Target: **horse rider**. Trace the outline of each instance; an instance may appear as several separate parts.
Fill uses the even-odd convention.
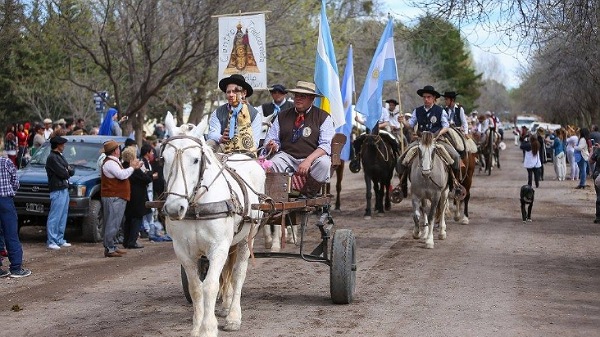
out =
[[[438,105],[434,103],[441,95],[435,90],[433,86],[427,85],[424,88],[417,90],[417,94],[423,98],[424,105],[418,107],[414,109],[410,118],[408,121],[401,115],[398,120],[408,128],[413,128],[417,126],[417,136],[426,131],[433,133],[436,140],[448,132],[450,126],[447,113]],[[405,198],[407,197],[407,182],[410,166],[406,166],[402,163],[405,156],[409,149],[418,145],[418,140],[409,145],[407,149],[398,160],[397,169],[398,173],[401,177],[401,188]],[[454,162],[451,167],[454,177],[457,182],[461,180],[460,165],[460,155],[452,145],[442,140],[439,144],[442,144],[450,156],[453,158]],[[449,181],[450,188],[453,186],[453,180],[450,176]]]
[[[466,136],[468,135],[468,125],[467,120],[463,106],[457,103],[456,102],[456,98],[459,94],[453,91],[447,91],[441,96],[445,98],[445,105],[446,105],[444,109],[448,116],[450,125],[455,127],[462,131],[463,135]]]
[[[261,137],[259,143],[259,147],[263,147],[264,138],[270,127],[271,123],[278,114],[282,111],[292,108],[293,104],[286,96],[288,92],[284,86],[280,84],[275,84],[268,89],[272,97],[272,101],[267,103],[262,104],[257,110],[262,113],[262,119],[263,123]]]
[[[294,107],[281,112],[274,121],[266,136],[264,148],[269,153],[276,153],[271,159],[273,171],[278,172],[288,172],[292,170],[301,176],[306,177],[306,181],[300,191],[304,197],[312,198],[318,195],[324,183],[329,180],[331,167],[331,141],[335,133],[333,121],[330,115],[323,110],[313,105],[314,99],[319,95],[316,91],[316,84],[298,80],[296,88],[287,90],[294,94]]]
[[[226,153],[239,152],[255,154],[258,146],[258,138],[261,133],[262,119],[258,117],[258,111],[245,101],[253,94],[253,89],[251,85],[247,83],[242,75],[238,74],[234,74],[229,77],[224,78],[219,81],[219,87],[226,95],[228,102],[218,108],[210,114],[208,138],[207,143],[217,152],[222,152]]]
[[[401,142],[403,137],[402,130],[403,132],[403,125],[399,122],[398,118],[400,114],[400,110],[398,109],[399,103],[396,99],[389,99],[385,101],[388,104],[387,111],[389,115],[389,121],[390,132],[397,138],[398,142]]]

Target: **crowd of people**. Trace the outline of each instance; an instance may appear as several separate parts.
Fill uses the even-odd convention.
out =
[[[331,117],[313,104],[318,95],[314,83],[298,81],[294,89],[287,89],[281,84],[273,85],[270,89],[272,100],[255,108],[247,100],[254,92],[242,75],[234,74],[219,81],[219,87],[228,101],[211,113],[206,138],[209,145],[217,152],[242,152],[253,154],[272,155],[270,170],[287,173],[291,168],[301,178],[300,197],[312,197],[318,194],[330,175],[331,139],[335,131]],[[9,271],[0,270],[0,276],[26,277],[31,272],[21,267],[22,251],[16,235],[16,212],[11,201],[18,187],[15,170],[46,141],[50,142],[52,150],[46,166],[50,186],[51,204],[47,225],[47,248],[57,250],[72,245],[64,239],[68,199],[68,180],[73,170],[61,155],[66,141],[63,135],[123,135],[120,125],[127,117],[118,118],[118,110],[110,108],[99,127],[87,128],[83,119],[62,119],[56,122],[46,118],[42,123],[32,125],[28,123],[11,125],[7,130],[4,139],[5,160],[0,161],[0,166],[7,167],[0,173],[0,208],[9,208],[0,215],[4,241],[0,240],[0,255],[8,255],[11,265]],[[162,124],[157,124],[153,135],[145,139],[140,149],[131,138],[122,146],[112,139],[103,144],[103,155],[98,162],[101,172],[101,194],[105,222],[104,239],[104,257],[123,257],[128,251],[117,247],[120,242],[126,250],[144,247],[137,241],[142,236],[156,241],[170,240],[155,210],[145,208],[144,204],[162,193],[164,185],[160,163],[154,160],[157,156],[157,147],[167,135]],[[374,129],[388,131],[398,140],[404,135],[410,140],[415,139],[411,131],[417,128],[416,134],[425,131],[433,132],[437,139],[453,127],[468,138],[484,136],[490,130],[496,132],[503,139],[503,128],[500,119],[492,112],[466,114],[464,107],[457,102],[458,93],[451,91],[438,93],[431,85],[417,91],[425,103],[410,113],[401,114],[397,99],[385,100],[380,119]],[[580,179],[577,188],[587,188],[586,180],[591,170],[594,180],[600,173],[600,165],[595,165],[600,156],[600,133],[597,126],[592,126],[591,134],[587,128],[551,130],[538,129],[534,134],[525,128],[517,132],[523,155],[523,162],[528,174],[528,184],[537,186],[544,177],[544,164],[547,160],[545,148],[551,148],[557,181],[567,180],[567,163],[571,164],[570,179]],[[595,222],[600,222],[600,190],[596,187],[597,196]],[[448,147],[447,152],[459,162],[459,155],[455,149]],[[434,104],[439,97],[444,97],[444,108]],[[286,98],[288,93],[293,93],[293,101]],[[458,165],[453,165],[452,170],[460,172]],[[8,213],[12,214],[10,220],[3,219]],[[268,117],[269,123],[262,123]],[[122,239],[117,235],[122,231]],[[357,122],[364,123],[360,117]]]
[[[593,125],[589,128],[578,128],[570,126],[554,130],[548,130],[540,128],[534,131],[529,130],[525,125],[519,130],[514,131],[523,152],[523,164],[528,172],[528,185],[538,187],[545,177],[544,164],[551,160],[554,168],[555,180],[562,181],[569,180],[578,182],[574,189],[585,189],[590,187],[587,183],[587,179],[591,177],[596,193],[596,209],[594,223],[600,223],[600,181],[596,182],[596,178],[600,175],[600,167],[597,163],[600,158],[600,133],[598,125]]]

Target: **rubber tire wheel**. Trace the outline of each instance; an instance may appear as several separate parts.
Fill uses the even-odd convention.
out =
[[[81,225],[82,233],[82,239],[87,242],[93,242],[91,243],[101,242],[103,239],[103,226],[104,228],[102,205],[100,200],[91,199],[90,204],[89,211],[87,216],[83,218]]]
[[[184,295],[188,303],[193,303],[192,298],[189,291],[189,285],[186,272],[183,266],[181,266],[181,279]],[[198,261],[198,275],[201,281],[203,281],[207,274],[209,266],[209,260],[203,255]]]
[[[351,230],[345,229],[340,229],[335,232],[332,241],[330,280],[330,293],[333,304],[348,304],[352,302],[355,288],[356,276],[355,238]]]

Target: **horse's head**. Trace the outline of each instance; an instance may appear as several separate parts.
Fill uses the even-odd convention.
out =
[[[167,196],[165,202],[163,210],[170,218],[180,220],[184,218],[190,203],[194,200],[196,193],[201,186],[202,178],[207,160],[206,154],[212,151],[206,144],[203,137],[207,124],[206,118],[197,126],[190,124],[184,124],[179,127],[176,126],[172,115],[169,111],[164,123],[170,136],[162,145],[161,153],[164,167],[163,171],[165,179],[165,192]]]
[[[431,174],[433,166],[433,162],[435,146],[433,139],[433,134],[429,132],[423,132],[418,146],[419,150],[419,156],[421,171],[424,176],[428,176]]]

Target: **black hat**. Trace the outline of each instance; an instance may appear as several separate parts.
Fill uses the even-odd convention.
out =
[[[456,98],[459,94],[453,91],[446,91],[442,96],[446,98],[452,98],[452,99]]]
[[[397,105],[399,105],[399,102],[397,100],[393,99],[389,99],[385,101],[385,103]]]
[[[55,136],[50,139],[50,143],[54,145],[58,145],[66,143],[68,140],[60,136]]]
[[[127,138],[124,144],[125,147],[135,145],[137,145],[136,141],[130,138]]]
[[[268,90],[272,93],[273,92],[279,92],[283,94],[287,94],[287,90],[283,85],[279,84],[275,84]]]
[[[246,82],[244,77],[242,75],[238,74],[234,74],[229,77],[224,78],[219,81],[219,88],[224,92],[226,92],[226,87],[230,84],[235,84],[241,86],[247,92],[246,97],[250,97],[253,93],[253,89],[251,85]]]
[[[427,85],[422,89],[417,90],[417,94],[422,97],[424,93],[428,93],[433,95],[437,98],[438,98],[442,95],[435,90],[433,86],[429,85]]]

